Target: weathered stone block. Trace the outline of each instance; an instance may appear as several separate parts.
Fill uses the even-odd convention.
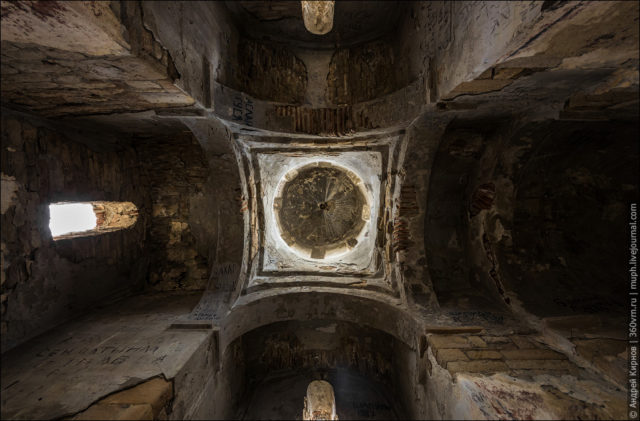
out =
[[[523,370],[523,369],[530,370],[570,370],[576,367],[573,364],[566,360],[507,360],[506,363],[509,368]]]
[[[502,359],[502,355],[499,351],[495,350],[466,350],[465,353],[468,357],[472,359],[493,360]]]
[[[147,404],[151,405],[154,415],[157,415],[167,404],[171,399],[173,394],[171,383],[160,378],[155,378],[137,386],[110,396],[102,400],[100,404]]]
[[[512,369],[509,373],[511,376],[521,378],[532,378],[538,376],[550,375],[555,376],[561,376],[569,374],[575,374],[575,373],[565,369],[556,369],[552,370],[548,369]]]
[[[474,347],[479,348],[483,348],[487,347],[487,344],[481,337],[477,336],[469,336],[468,339],[469,341]]]
[[[590,362],[594,368],[614,379],[621,385],[625,383],[627,376],[628,359],[627,350],[627,341],[611,339],[585,339],[581,340],[575,339],[571,341],[576,345],[576,351],[577,355]]]
[[[511,341],[508,337],[504,336],[482,336],[482,339],[488,344],[493,344],[500,343],[498,344],[506,343],[510,343]]]
[[[426,326],[424,330],[428,333],[440,335],[463,334],[476,334],[481,332],[485,329],[480,326]],[[414,195],[416,194],[415,187],[411,187],[413,192],[411,193]]]
[[[455,361],[467,361],[469,360],[465,354],[459,349],[440,349],[436,351],[436,359],[441,366],[446,367],[448,362]]]
[[[526,337],[522,336],[511,336],[511,339],[516,345],[519,349],[534,349],[538,348],[531,340]]]
[[[461,95],[475,95],[483,93],[497,91],[512,83],[512,80],[506,79],[483,79],[479,80],[475,80],[461,83],[448,94],[443,96],[443,100],[449,100]]]
[[[71,419],[78,420],[154,420],[152,409],[149,404],[98,404],[90,407],[86,410],[76,415]]]
[[[437,349],[440,348],[471,348],[472,346],[466,337],[457,335],[429,335],[428,340],[431,346]]]
[[[451,362],[447,364],[447,368],[451,373],[464,372],[481,372],[485,373],[494,372],[508,371],[509,367],[502,361],[490,360],[476,360],[467,362],[459,361]]]
[[[558,360],[567,359],[564,355],[552,350],[544,349],[520,349],[516,350],[502,350],[501,352],[505,359],[512,360]]]

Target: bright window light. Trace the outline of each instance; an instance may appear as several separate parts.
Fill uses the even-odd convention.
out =
[[[96,227],[96,216],[93,210],[93,206],[88,203],[71,203],[69,204],[53,204],[49,205],[50,215],[50,222],[49,226],[53,237],[55,237],[71,233],[91,230]]]

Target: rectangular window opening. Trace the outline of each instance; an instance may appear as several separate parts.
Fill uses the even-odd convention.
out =
[[[78,202],[76,203],[53,203],[49,205],[50,218],[49,227],[54,240],[66,238],[95,235],[127,228],[135,224],[138,216],[138,209],[132,202]]]
[[[97,225],[97,219],[93,209],[93,205],[89,203],[67,203],[63,204],[52,204],[49,206],[50,216],[50,221],[49,225],[53,238],[73,233],[78,233],[95,229]]]

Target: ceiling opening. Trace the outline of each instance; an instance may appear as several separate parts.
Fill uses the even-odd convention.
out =
[[[317,259],[344,254],[353,249],[359,242],[359,238],[370,215],[369,206],[361,179],[354,173],[342,167],[335,166],[327,162],[320,162],[293,169],[284,176],[279,186],[277,196],[274,200],[274,208],[280,235],[287,245],[302,256]]]
[[[54,240],[101,234],[128,228],[134,225],[138,218],[138,209],[132,202],[113,202],[98,201],[94,202],[77,202],[53,203],[49,205],[50,218],[49,227]]]
[[[96,227],[97,218],[93,210],[93,206],[89,203],[66,203],[62,204],[52,204],[49,206],[50,216],[50,221],[49,225],[51,233],[54,238],[73,233],[77,233],[91,230]]]

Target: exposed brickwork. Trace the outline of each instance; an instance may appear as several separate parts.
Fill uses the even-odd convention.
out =
[[[445,368],[452,374],[462,372],[483,373],[488,374],[502,372],[512,375],[523,376],[534,375],[544,371],[553,374],[577,373],[579,369],[562,354],[547,348],[542,344],[521,335],[500,336],[456,334],[452,335],[428,335],[428,342],[438,364]]]
[[[38,46],[14,44],[3,41],[2,48],[2,87],[3,101],[9,101],[45,116],[54,117],[72,114],[88,114],[146,110],[158,108],[191,105],[194,101],[173,85],[169,80],[146,63],[132,56],[112,58],[88,58],[81,54]]]
[[[385,123],[381,118],[391,118],[395,116],[383,109],[377,110],[372,106],[370,110],[365,107],[340,106],[328,108],[312,108],[307,106],[275,105],[274,115],[276,119],[282,122],[288,121],[286,129],[294,132],[330,136],[340,136],[354,133],[361,130],[368,130],[383,127]],[[394,113],[396,118],[406,117],[406,113],[400,117],[400,113]]]
[[[400,196],[398,204],[398,217],[411,217],[419,215],[420,210],[417,199],[417,194],[415,186],[410,184],[402,184],[401,189]]]
[[[319,134],[337,136],[347,134],[355,131],[356,127],[353,117],[353,109],[349,106],[333,108],[315,108],[292,106],[286,106],[276,106],[276,115],[279,117],[290,117],[292,121],[292,130],[296,132],[314,134]]]
[[[397,218],[393,224],[393,251],[397,252],[405,250],[412,244],[410,237],[410,232],[407,220]]]
[[[502,359],[504,355],[499,352],[494,350],[470,350],[465,353],[472,359],[480,359],[484,360],[497,359]]]
[[[234,80],[231,84],[232,87],[245,92],[259,99],[264,99],[291,104],[303,104],[307,83],[307,72],[304,63],[289,50],[283,47],[269,45],[246,39],[242,39],[238,45],[238,67],[234,74]]]
[[[146,245],[153,259],[148,279],[153,288],[161,290],[188,289],[203,289],[208,278],[206,257],[199,255],[189,222],[190,197],[200,191],[208,173],[208,168],[201,147],[191,134],[181,134],[170,138],[141,139],[138,148],[146,174],[150,182],[153,201],[151,213],[151,227]]]
[[[508,366],[503,361],[491,360],[474,360],[470,361],[453,361],[447,363],[447,369],[453,374],[459,372],[478,372],[487,373],[508,371]]]
[[[436,350],[436,359],[439,364],[444,367],[447,367],[447,363],[454,361],[469,361],[469,359],[464,352],[459,349],[444,348]]]

